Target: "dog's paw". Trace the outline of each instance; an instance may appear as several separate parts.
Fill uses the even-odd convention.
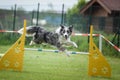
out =
[[[69,42],[72,43],[75,48],[78,48],[78,45],[74,42]]]
[[[67,51],[66,54],[69,58],[71,53]]]
[[[30,46],[34,44],[30,43],[29,43]]]
[[[78,45],[76,44],[73,45],[75,46],[73,47],[78,48]]]

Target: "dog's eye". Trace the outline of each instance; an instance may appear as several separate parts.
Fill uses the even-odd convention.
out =
[[[69,30],[66,32],[69,33]]]
[[[62,32],[65,33],[65,30]]]

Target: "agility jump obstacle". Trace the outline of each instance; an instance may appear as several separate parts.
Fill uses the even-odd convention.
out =
[[[59,53],[61,51],[57,50],[45,49],[37,48],[39,49],[33,48],[25,48],[25,50],[27,50],[37,51],[44,52],[50,52]],[[67,51],[71,54],[90,54],[87,52],[81,52],[71,51]]]
[[[24,47],[25,42],[26,26],[26,20],[24,20],[24,32],[21,36],[13,45],[5,54],[0,60],[0,70],[6,70],[11,69],[9,70],[13,69],[12,70],[22,71],[23,67],[23,63]],[[107,77],[111,77],[111,69],[109,64],[105,58],[95,44],[93,40],[92,31],[93,33],[93,26],[91,26],[90,32],[90,36],[89,51],[89,58],[88,71],[88,75],[93,76],[100,76]],[[29,49],[28,47],[26,50]],[[50,51],[49,49],[48,52]],[[35,48],[34,50],[36,50]],[[53,49],[52,51],[54,51]],[[57,50],[56,52],[58,52]],[[41,50],[42,52],[42,49]]]
[[[110,44],[113,48],[119,52],[120,52],[120,48],[115,45],[102,35],[100,35],[104,40]]]
[[[4,30],[0,30],[1,33],[5,32],[8,33],[18,33],[18,31],[14,31]]]
[[[89,69],[88,74],[91,76],[98,76],[111,77],[111,68],[109,64],[105,58],[95,44],[93,40],[92,31],[93,33],[93,26],[91,26],[90,32],[90,36],[89,51],[89,65],[88,69],[89,67],[88,71]]]
[[[23,67],[23,63],[24,49],[25,40],[26,28],[26,20],[24,20],[24,32],[21,36],[12,46],[12,47],[9,48],[7,52],[6,51],[4,56],[1,57],[3,58],[0,58],[0,70],[8,70],[8,69],[12,70],[10,69],[18,71],[22,71]]]
[[[103,35],[99,34],[92,34],[92,36],[100,37],[99,38],[99,49],[102,53],[102,39],[103,39],[108,43],[116,50],[119,52],[120,52],[120,48],[115,45],[105,37]],[[72,33],[72,36],[90,36],[90,34],[80,33]],[[8,33],[20,33],[18,31],[14,31],[4,30],[0,30],[0,33],[5,33],[3,32]]]

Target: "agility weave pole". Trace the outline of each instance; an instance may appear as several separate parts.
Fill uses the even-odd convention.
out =
[[[50,52],[59,53],[61,51],[57,50],[45,49],[37,48],[39,49],[33,48],[25,48],[25,50],[27,50],[37,51],[44,52]],[[67,51],[71,53],[69,54],[90,54],[87,52],[81,52],[71,51]]]
[[[93,26],[91,26],[90,32],[90,36],[89,51],[89,64],[88,71],[89,69],[88,74],[91,76],[100,76],[107,77],[111,77],[111,68],[109,64],[105,58],[95,44],[93,40],[92,31],[93,33]]]
[[[24,20],[24,31],[20,38],[12,45],[13,46],[9,48],[7,52],[5,52],[5,55],[1,58],[0,59],[0,70],[12,70],[10,69],[18,71],[22,71],[23,67],[23,63],[24,49],[25,40],[26,30],[26,20]]]

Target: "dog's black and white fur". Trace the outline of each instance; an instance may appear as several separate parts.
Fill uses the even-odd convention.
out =
[[[54,32],[52,32],[48,31],[41,27],[37,26],[30,26],[26,28],[26,36],[28,36],[29,38],[29,36],[33,37],[33,38],[30,43],[30,45],[35,44],[40,44],[44,42],[45,43],[47,43],[57,47],[60,51],[65,51],[65,49],[62,44],[65,43],[70,43],[74,45],[76,47],[78,46],[75,44],[76,43],[70,40],[71,33],[72,35],[73,26],[67,27],[66,27],[62,25],[60,25],[60,27]],[[19,30],[18,33],[22,34],[23,32],[23,28]]]
[[[51,32],[46,30],[41,27],[37,26],[30,26],[26,28],[26,36],[29,37],[30,37],[30,36],[34,38],[31,40],[30,45],[35,44],[40,44],[44,42],[45,43],[47,43],[57,47],[60,51],[64,51],[65,49],[59,41],[59,35],[57,33]],[[18,29],[18,33],[23,34],[23,28],[19,30]]]
[[[76,43],[70,40],[72,39],[70,38],[73,32],[73,25],[68,26],[70,27],[63,26],[65,25],[60,25],[60,26],[56,31],[56,32],[59,36],[59,41],[62,43],[69,43],[73,45],[73,46],[77,48],[78,47]]]

